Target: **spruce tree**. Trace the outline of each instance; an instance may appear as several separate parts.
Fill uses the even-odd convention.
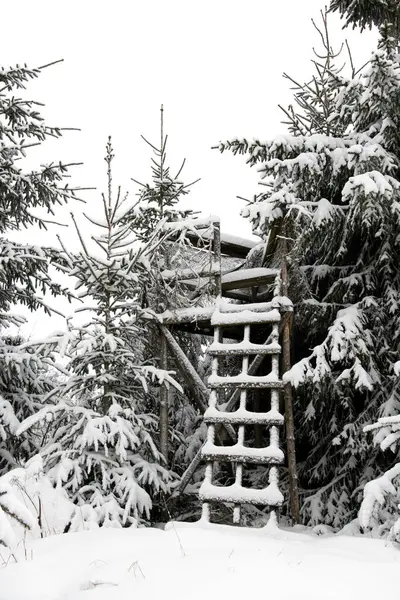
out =
[[[39,442],[34,436],[16,440],[15,433],[21,421],[38,410],[45,394],[52,388],[51,377],[47,377],[46,371],[53,366],[55,360],[48,347],[28,347],[24,340],[12,333],[10,326],[18,326],[25,322],[24,318],[12,312],[14,305],[21,304],[33,311],[41,309],[49,314],[50,310],[45,300],[45,294],[55,296],[62,294],[69,296],[69,292],[51,278],[50,266],[65,269],[64,260],[56,249],[19,243],[10,239],[10,235],[24,228],[33,227],[44,230],[53,219],[57,207],[75,196],[75,190],[70,188],[65,178],[68,174],[68,165],[54,162],[35,169],[27,168],[27,159],[32,147],[42,144],[48,139],[61,137],[63,129],[47,125],[39,111],[40,102],[19,97],[19,92],[28,88],[29,82],[39,77],[44,67],[33,69],[18,65],[14,68],[0,70],[0,283],[0,474],[29,458]]]
[[[134,207],[128,212],[126,218],[139,239],[145,239],[152,234],[162,220],[169,221],[176,221],[187,218],[192,212],[191,210],[182,210],[178,205],[182,198],[189,193],[190,189],[198,180],[186,184],[180,179],[186,160],[185,158],[175,176],[168,164],[166,149],[169,136],[164,134],[164,109],[161,105],[160,144],[155,146],[142,135],[142,140],[151,148],[153,153],[151,170],[152,176],[150,183],[142,183],[134,179],[132,180],[139,185],[138,200]]]
[[[398,412],[398,396],[392,393],[391,377],[399,346],[399,323],[400,279],[398,264],[400,232],[399,132],[400,68],[388,46],[374,52],[369,63],[361,73],[352,73],[348,80],[331,64],[327,70],[318,62],[317,79],[298,88],[294,96],[299,108],[294,112],[288,111],[291,133],[266,142],[234,139],[220,144],[220,150],[248,155],[248,164],[258,167],[267,190],[244,210],[256,231],[266,236],[275,228],[289,240],[290,296],[295,303],[294,365],[287,377],[297,388],[296,401],[297,442],[302,486],[304,491],[303,516],[307,523],[324,522],[339,528],[356,515],[364,484],[374,473],[378,474],[383,458],[373,451],[363,432],[363,426],[378,416],[389,416]],[[320,91],[315,95],[316,81]]]
[[[187,302],[186,297],[179,299],[179,288],[174,280],[172,286],[165,283],[160,275],[162,271],[166,269],[182,267],[184,260],[184,247],[190,244],[183,234],[180,240],[180,244],[173,243],[166,235],[168,231],[168,222],[179,222],[183,223],[192,216],[193,211],[180,208],[179,204],[198,180],[186,184],[180,179],[186,160],[185,158],[175,175],[167,161],[167,148],[168,136],[164,132],[164,109],[161,105],[160,143],[156,146],[142,136],[147,145],[151,148],[153,155],[151,159],[151,182],[143,183],[134,179],[132,180],[139,185],[138,197],[137,201],[127,213],[124,222],[128,224],[138,239],[146,240],[156,232],[160,243],[153,257],[153,271],[156,275],[149,281],[143,290],[142,305],[162,313],[166,308],[179,306],[179,302]]]
[[[137,201],[126,214],[124,221],[138,239],[146,240],[153,236],[157,246],[152,256],[152,270],[143,281],[139,295],[141,306],[157,313],[182,306],[187,307],[191,303],[189,290],[176,279],[163,280],[162,272],[191,267],[194,260],[209,261],[209,255],[196,248],[186,234],[190,229],[194,214],[192,210],[182,208],[181,202],[190,192],[191,188],[198,180],[187,183],[183,181],[182,174],[187,159],[184,159],[175,174],[167,160],[167,150],[168,136],[164,131],[164,109],[161,105],[160,139],[159,143],[152,143],[142,136],[152,153],[151,164],[151,181],[145,183],[133,179],[139,186]],[[160,426],[168,430],[168,438],[165,442],[164,452],[168,461],[178,473],[182,473],[190,462],[201,445],[205,430],[201,426],[201,417],[193,406],[193,402],[186,393],[182,394],[171,388],[165,394],[168,407],[163,407],[159,387],[150,385],[147,396],[150,411],[159,414]],[[146,332],[141,346],[143,361],[156,361],[160,364],[161,355],[159,327],[153,320],[141,323]],[[181,346],[190,358],[192,363],[198,365],[202,353],[200,337],[180,332],[174,332]],[[176,371],[176,365],[169,355],[169,366]],[[177,224],[180,229],[177,237],[175,228]]]
[[[139,294],[152,262],[152,257],[158,242],[158,230],[145,242],[136,239],[125,216],[130,209],[128,196],[122,196],[120,187],[114,195],[111,165],[114,155],[110,139],[106,151],[108,186],[102,197],[103,217],[85,217],[100,232],[86,240],[75,218],[74,223],[83,249],[75,255],[65,250],[71,275],[76,281],[77,294],[84,302],[83,310],[89,311],[88,322],[81,327],[72,322],[63,342],[70,360],[67,366],[71,377],[50,396],[53,401],[22,425],[20,433],[39,422],[52,421],[51,434],[42,453],[46,472],[56,486],[62,486],[79,508],[76,514],[92,525],[117,526],[135,523],[142,518],[149,519],[153,499],[170,491],[175,476],[166,467],[156,442],[157,418],[149,409],[148,394],[149,384],[167,382],[178,387],[169,373],[149,364],[142,364],[141,328],[138,322]]]

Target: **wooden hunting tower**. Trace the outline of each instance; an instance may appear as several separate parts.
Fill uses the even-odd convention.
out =
[[[282,381],[282,374],[290,368],[290,331],[293,309],[292,304],[286,295],[287,285],[287,272],[284,258],[272,268],[276,238],[263,245],[232,236],[221,235],[219,218],[195,219],[188,223],[167,223],[168,242],[176,244],[184,229],[192,248],[202,247],[203,263],[196,267],[189,258],[183,267],[164,270],[160,276],[170,286],[176,283],[185,287],[189,305],[147,316],[158,323],[161,335],[161,366],[167,369],[167,348],[174,358],[185,383],[191,389],[193,398],[204,417],[208,430],[207,440],[183,476],[179,489],[182,493],[202,459],[206,462],[205,477],[199,493],[203,506],[203,518],[210,521],[210,503],[233,505],[233,523],[240,523],[242,505],[250,504],[269,507],[273,510],[280,506],[284,499],[279,487],[279,468],[286,462],[288,471],[291,515],[294,522],[299,522],[299,510],[294,442],[291,387]],[[174,329],[213,337],[213,341],[207,348],[212,366],[207,386],[190,362],[173,334]],[[261,490],[244,484],[246,466],[255,464],[263,465],[268,472],[267,485]],[[161,386],[160,438],[162,451],[168,455],[168,389]],[[235,481],[227,486],[215,485],[214,476],[216,462],[231,465]],[[286,433],[286,458],[279,445],[280,431],[284,426]],[[202,291],[206,288],[213,291],[206,305],[201,302]],[[249,426],[253,429],[252,445],[246,444],[246,430]],[[262,446],[262,429],[268,431],[268,444]],[[258,261],[249,261],[249,254],[253,253],[258,246]],[[199,303],[195,306],[188,298],[199,298]]]

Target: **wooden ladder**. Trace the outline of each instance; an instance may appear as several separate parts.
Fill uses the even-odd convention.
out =
[[[233,523],[240,523],[242,505],[250,504],[275,508],[283,504],[283,496],[278,486],[278,467],[284,460],[284,455],[279,446],[279,427],[283,425],[284,417],[279,412],[279,397],[283,384],[279,374],[279,356],[282,350],[279,342],[280,304],[278,296],[280,276],[278,271],[275,287],[276,297],[272,301],[248,305],[228,304],[219,297],[211,322],[214,328],[214,340],[207,352],[212,358],[212,372],[208,382],[210,390],[209,405],[204,417],[208,427],[207,440],[202,449],[202,456],[206,463],[205,477],[199,492],[200,498],[203,502],[202,518],[210,522],[210,503],[234,504]],[[268,486],[260,490],[242,486],[243,476],[243,466],[247,464],[257,464],[264,465],[269,469]],[[258,425],[269,428],[269,445],[261,448],[245,446],[245,425]],[[270,391],[270,403],[268,412],[255,412],[248,409],[248,389],[262,389]],[[235,482],[228,486],[214,485],[215,462],[232,463],[235,475]],[[262,376],[248,374],[250,356],[271,355],[271,372]],[[215,428],[219,423],[237,429],[237,441],[233,446],[216,445]],[[242,372],[238,375],[220,376],[220,358],[237,356],[242,358]],[[227,390],[236,391],[239,398],[239,408],[233,412],[221,411],[220,402],[221,391]],[[243,340],[238,343],[224,343],[223,333],[232,326],[243,326],[244,330]],[[268,327],[269,333],[265,344],[251,343],[251,329],[255,326]]]

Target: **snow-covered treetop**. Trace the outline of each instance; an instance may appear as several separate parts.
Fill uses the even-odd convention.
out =
[[[166,159],[166,149],[168,138],[164,133],[164,109],[161,105],[161,133],[159,145],[153,145],[142,135],[143,140],[149,145],[153,152],[152,165],[152,181],[145,184],[133,179],[140,187],[138,194],[138,199],[135,204],[127,214],[126,218],[139,239],[147,239],[161,220],[172,221],[178,221],[186,218],[192,214],[192,210],[182,210],[178,208],[178,204],[182,197],[188,194],[191,186],[199,180],[186,184],[180,179],[186,160],[183,161],[178,171],[174,175]]]

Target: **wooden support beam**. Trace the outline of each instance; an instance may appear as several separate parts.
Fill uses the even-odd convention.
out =
[[[218,268],[215,272],[215,293],[216,297],[220,297],[222,289],[221,286],[222,277],[221,276],[221,239],[220,222],[216,220],[213,224],[213,245],[214,261]]]
[[[291,514],[293,522],[297,524],[300,523],[300,508],[298,486],[298,479],[296,457],[295,439],[293,409],[293,400],[292,387],[290,383],[285,383],[283,392],[285,407],[286,441],[287,447],[289,486]],[[292,321],[292,313],[288,313],[284,323],[282,339],[282,369],[283,373],[287,372],[291,367],[291,343]],[[288,286],[288,278],[286,257],[284,253],[282,264],[282,293],[287,296]],[[286,245],[284,237],[284,245]]]
[[[167,466],[168,464],[168,448],[169,442],[168,438],[169,432],[169,410],[168,401],[169,391],[166,383],[162,383],[160,387],[160,402],[159,417],[160,439],[160,449],[165,459]],[[160,365],[161,369],[168,370],[168,363],[167,342],[163,331],[160,331]]]
[[[201,379],[183,351],[168,328],[163,325],[160,325],[160,329],[167,342],[169,347],[175,358],[179,369],[186,383],[193,393],[193,397],[200,412],[204,414],[208,404],[209,391]]]
[[[247,269],[242,272],[239,270],[233,273],[226,274],[222,279],[222,291],[245,289],[250,288],[268,285],[274,283],[277,275],[277,269],[261,268],[256,268],[254,269]]]
[[[179,369],[188,387],[192,393],[192,396],[199,410],[203,415],[208,405],[209,393],[208,389],[196,371],[168,328],[160,324],[160,328],[163,333],[172,353],[174,354]],[[233,427],[227,424],[223,426],[231,439],[236,443],[236,435]]]
[[[178,489],[178,493],[183,493],[189,483],[202,460],[202,451],[204,444],[197,452],[194,458],[184,473],[181,479]]]
[[[235,290],[223,290],[223,297],[224,297],[241,301],[245,303],[249,303],[251,301],[251,297],[249,293],[237,291]]]
[[[165,325],[191,324],[196,325],[208,324],[210,327],[212,313],[216,310],[214,306],[210,306],[206,307],[195,307],[187,309],[168,310],[158,315],[158,319],[162,319],[162,324]],[[155,318],[153,314],[149,314],[149,318],[154,320]],[[148,317],[144,315],[146,319]]]

